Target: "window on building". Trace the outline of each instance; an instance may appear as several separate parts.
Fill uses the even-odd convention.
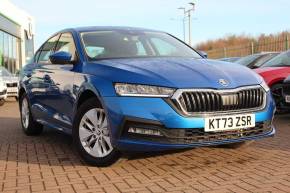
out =
[[[20,42],[18,38],[0,30],[0,66],[2,66],[9,70],[12,73],[14,73],[19,69],[20,65]]]

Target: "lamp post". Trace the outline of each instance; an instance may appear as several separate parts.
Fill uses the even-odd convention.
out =
[[[186,40],[186,26],[185,28],[186,22],[185,24],[186,20],[185,18],[186,12],[186,8],[182,7],[181,7],[177,9],[183,10],[184,14],[183,21],[183,35],[184,43]]]
[[[191,33],[191,12],[194,12],[195,10],[195,3],[191,2],[192,3],[188,3],[192,6],[191,8],[187,10],[187,9],[183,7],[177,8],[184,11],[184,23],[183,27],[184,33],[184,41],[185,39],[185,21],[188,16],[189,21],[188,22],[188,26],[189,30],[188,28],[189,38],[188,43],[191,47],[192,34]]]

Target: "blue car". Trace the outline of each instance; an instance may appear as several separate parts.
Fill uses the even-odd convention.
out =
[[[272,122],[275,106],[268,87],[259,75],[245,67],[219,61],[206,59],[190,47],[171,35],[163,32],[138,28],[118,27],[86,27],[63,30],[55,34],[44,43],[36,53],[32,61],[24,67],[20,74],[19,95],[19,103],[21,114],[21,121],[24,132],[28,135],[36,135],[42,132],[44,125],[72,135],[76,147],[82,158],[89,164],[100,166],[106,166],[115,162],[123,151],[140,151],[145,152],[170,150],[203,146],[230,145],[235,147],[247,141],[273,136],[275,132]]]

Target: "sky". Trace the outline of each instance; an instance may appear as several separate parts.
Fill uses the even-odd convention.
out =
[[[32,15],[36,21],[36,47],[40,46],[46,39],[54,33],[62,29],[66,28],[82,26],[122,26],[141,27],[165,31],[183,39],[183,11],[177,8],[182,7],[191,8],[189,4],[190,0],[106,0],[10,0],[17,6]],[[218,38],[233,34],[247,34],[256,36],[262,33],[268,34],[280,32],[286,30],[290,30],[290,13],[289,15],[290,4],[290,0],[197,0],[192,0],[196,4],[194,13],[192,15],[192,44],[195,45],[201,42]]]

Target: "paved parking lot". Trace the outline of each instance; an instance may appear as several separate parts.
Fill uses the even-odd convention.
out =
[[[73,149],[71,138],[55,131],[46,130],[41,136],[33,137],[28,137],[22,134],[17,103],[10,101],[0,108],[0,191],[5,192],[104,192],[112,193],[117,192],[232,192],[290,192],[290,115],[284,115],[276,118],[277,134],[275,138],[265,139],[238,150],[219,148],[201,148],[164,154],[152,154],[126,155],[117,163],[110,167],[104,168],[90,167],[83,163]]]

